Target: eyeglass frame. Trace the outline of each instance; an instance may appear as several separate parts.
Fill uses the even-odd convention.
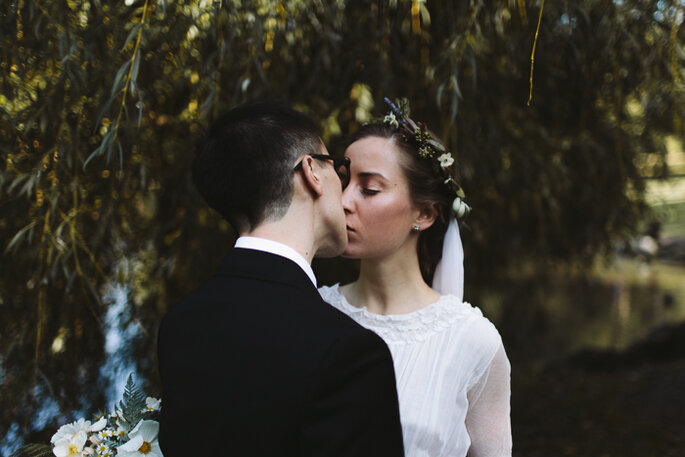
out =
[[[308,154],[308,156],[315,159],[324,160],[330,160],[332,161],[337,175],[341,182],[342,188],[344,190],[350,182],[351,176],[350,166],[351,162],[348,157],[343,157],[341,158],[326,154]],[[340,165],[344,166],[346,171],[346,176],[344,181],[340,174],[337,171]],[[302,168],[302,164],[304,159],[304,156],[295,166],[292,171],[296,171]]]

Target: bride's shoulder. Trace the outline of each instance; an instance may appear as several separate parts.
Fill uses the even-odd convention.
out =
[[[327,294],[338,293],[339,287],[340,287],[340,283],[336,283],[334,284],[329,286],[325,285],[319,287],[318,290],[320,294]]]
[[[318,291],[323,300],[331,304],[340,302],[343,296],[339,290],[340,284],[336,282],[336,284],[329,286],[322,286],[318,288]]]
[[[495,326],[483,313],[480,308],[468,302],[460,300],[456,296],[446,295],[441,299],[448,306],[456,311],[462,318],[454,321],[456,327],[460,328],[454,328],[465,335],[468,339],[478,343],[496,347],[501,343],[501,338],[499,333]]]
[[[441,309],[449,310],[452,314],[457,315],[462,318],[470,318],[469,321],[487,320],[483,315],[482,311],[478,307],[474,306],[468,302],[464,301],[453,295],[442,295],[438,301]]]

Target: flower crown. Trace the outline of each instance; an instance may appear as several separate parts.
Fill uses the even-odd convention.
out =
[[[437,140],[433,136],[423,123],[413,121],[409,116],[409,107],[406,99],[397,100],[397,105],[385,97],[384,101],[390,106],[391,110],[383,119],[383,123],[398,129],[406,142],[415,146],[420,158],[432,160],[434,170],[444,178],[443,184],[448,188],[449,192],[457,195],[452,204],[452,208],[457,219],[462,219],[471,211],[471,207],[464,202],[465,194],[463,190],[450,173],[450,167],[454,164],[454,159],[449,151]]]

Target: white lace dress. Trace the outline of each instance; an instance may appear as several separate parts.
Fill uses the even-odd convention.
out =
[[[398,315],[379,315],[351,305],[340,292],[337,285],[318,289],[324,300],[351,317],[361,325],[374,331],[387,343],[394,361],[406,457],[444,457],[483,456],[494,457],[511,456],[510,395],[510,365],[499,334],[493,324],[483,316],[480,310],[447,294],[425,308],[411,313]]]

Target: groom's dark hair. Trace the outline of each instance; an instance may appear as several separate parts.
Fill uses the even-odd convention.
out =
[[[245,104],[235,108],[220,116],[212,125],[207,134],[198,144],[193,167],[193,180],[196,187],[208,204],[225,218],[238,232],[251,230],[264,221],[281,219],[291,204],[293,192],[293,168],[298,158],[306,154],[319,153],[322,143],[318,135],[316,126],[310,118],[280,102],[260,101]]]

